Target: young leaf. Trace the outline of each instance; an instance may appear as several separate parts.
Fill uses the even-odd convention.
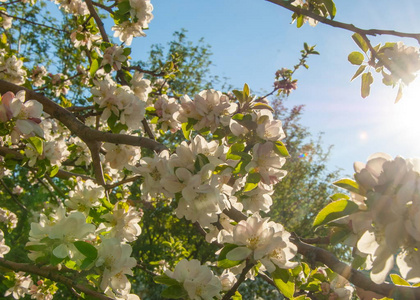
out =
[[[362,98],[366,98],[370,93],[370,86],[373,82],[373,78],[371,72],[367,72],[369,73],[364,73],[362,76],[362,81],[361,92]]]
[[[355,212],[359,209],[357,204],[352,201],[346,200],[339,200],[329,204],[319,212],[314,221],[313,227],[318,227],[322,225],[326,224],[332,221],[351,214]]]
[[[361,65],[351,79],[352,82],[355,78],[356,78],[361,74],[362,74],[365,69],[366,69],[366,65]]]
[[[295,291],[295,284],[293,278],[290,273],[289,270],[276,267],[276,270],[271,274],[275,284],[279,289],[282,294],[286,297],[292,299]]]
[[[217,265],[218,267],[225,268],[230,268],[234,266],[238,265],[243,261],[233,261],[226,258],[226,255],[232,250],[238,247],[238,245],[232,244],[226,244],[225,246],[220,253],[218,258]]]
[[[351,64],[356,65],[361,65],[363,63],[364,59],[364,58],[363,54],[357,51],[353,51],[355,52],[351,52],[348,56],[348,60]]]
[[[86,242],[82,241],[76,241],[73,243],[75,246],[83,255],[92,260],[94,260],[97,258],[98,252],[96,248],[92,245]]]
[[[170,286],[179,284],[178,281],[172,278],[165,274],[157,276],[156,275],[153,279],[155,283],[165,284],[166,285]]]
[[[247,178],[247,180],[244,188],[244,192],[247,192],[252,190],[256,188],[261,179],[261,175],[258,173],[250,173]]]
[[[184,288],[178,283],[177,285],[172,285],[165,289],[161,294],[162,297],[172,299],[186,298],[188,295]]]
[[[357,33],[354,33],[352,36],[352,37],[355,42],[359,47],[361,49],[366,53],[368,50],[368,45],[361,35]]]
[[[43,153],[43,142],[41,138],[37,137],[32,137],[28,138],[29,143],[34,147],[39,155],[42,155]]]
[[[90,76],[93,77],[98,69],[99,67],[99,65],[98,60],[94,59],[92,62],[90,69]]]
[[[188,123],[182,123],[182,131],[185,138],[185,139],[190,140],[191,131],[191,127],[190,129],[187,129]]]
[[[358,193],[360,193],[358,184],[354,181],[351,179],[342,179],[333,183],[334,185],[347,190],[351,192]]]
[[[290,155],[286,147],[283,142],[279,141],[278,140],[275,144],[274,151],[278,154],[283,157],[290,157]]]
[[[408,286],[410,286],[410,284],[405,280],[403,278],[396,274],[391,274],[390,276],[393,283],[397,285]]]

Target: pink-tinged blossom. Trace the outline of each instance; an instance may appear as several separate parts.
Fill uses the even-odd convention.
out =
[[[38,87],[43,86],[41,85],[45,84],[45,80],[44,77],[47,76],[47,72],[48,73],[45,67],[43,66],[35,66],[33,71],[32,72],[32,78],[31,76],[33,86]]]
[[[124,48],[120,46],[113,45],[105,49],[103,56],[103,59],[101,65],[104,66],[108,64],[115,70],[117,70],[117,71],[121,69],[121,65],[127,60],[127,56],[124,55]]]
[[[188,294],[189,299],[194,300],[212,300],[215,298],[221,298],[220,293],[222,286],[220,281],[206,265],[201,265],[199,261],[194,259],[189,261],[183,258],[175,267],[174,271],[165,271],[166,275],[178,281]]]
[[[2,97],[0,105],[0,122],[14,121],[15,125],[12,130],[11,137],[13,143],[18,143],[21,136],[27,137],[35,135],[43,137],[43,131],[39,124],[41,122],[41,118],[43,107],[40,103],[34,100],[29,100],[25,102],[25,91],[20,91],[15,95],[11,92],[5,93]]]

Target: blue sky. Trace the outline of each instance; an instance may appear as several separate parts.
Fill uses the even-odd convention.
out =
[[[280,7],[266,1],[246,0],[215,0],[211,1],[195,0],[151,0],[154,7],[154,19],[151,23],[146,38],[137,38],[132,45],[132,55],[136,58],[146,57],[151,44],[158,43],[164,44],[171,39],[174,31],[184,28],[188,30],[188,37],[195,42],[202,37],[212,46],[213,58],[212,75],[227,76],[234,87],[242,87],[245,82],[249,84],[254,93],[271,90],[274,72],[281,67],[292,67],[297,61],[304,42],[316,46],[321,55],[310,57],[309,61],[310,69],[296,72],[298,83],[298,89],[292,93],[288,101],[290,105],[305,104],[305,112],[301,121],[313,133],[324,132],[324,146],[334,145],[329,165],[331,169],[338,167],[343,168],[345,173],[352,175],[352,165],[354,161],[365,161],[369,155],[378,152],[386,152],[394,156],[401,155],[407,157],[420,156],[420,117],[413,113],[417,108],[420,113],[420,81],[412,82],[406,97],[397,104],[393,104],[397,90],[382,86],[381,78],[377,76],[370,96],[363,100],[360,95],[360,79],[350,83],[350,79],[356,70],[347,60],[348,53],[358,50],[351,38],[351,32],[321,24],[313,28],[306,24],[300,29],[290,24],[291,13]],[[391,29],[410,32],[420,32],[420,0],[400,0],[397,5],[394,0],[354,0],[350,1],[336,0],[337,10],[336,20],[352,23],[363,28]],[[398,41],[398,38],[388,37],[370,37],[373,44],[386,41]],[[405,39],[406,44],[416,45],[414,41]]]

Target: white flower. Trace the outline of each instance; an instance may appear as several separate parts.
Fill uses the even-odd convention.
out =
[[[88,213],[91,207],[97,207],[101,205],[100,199],[105,197],[105,191],[104,187],[97,185],[93,181],[89,179],[85,181],[78,177],[77,182],[75,189],[69,192],[69,199],[65,200],[65,205],[70,208],[76,210],[87,213]]]
[[[158,96],[158,100],[155,102],[154,107],[155,107],[157,116],[159,117],[158,122],[160,124],[163,131],[171,130],[171,132],[175,132],[180,129],[179,123],[177,119],[179,114],[180,106],[174,98],[170,98],[166,95]]]
[[[140,159],[140,152],[139,148],[134,146],[122,144],[118,144],[104,143],[104,148],[107,152],[105,156],[106,161],[110,164],[111,168],[120,170],[127,166],[130,162],[136,161]]]
[[[106,290],[107,286],[109,286],[113,289],[121,292],[124,291],[129,291],[132,286],[125,275],[131,275],[133,274],[131,269],[136,266],[136,260],[132,257],[130,257],[132,250],[131,246],[127,244],[123,244],[116,238],[104,239],[99,246],[98,251],[98,258],[95,265],[104,269],[100,286],[102,290]]]
[[[130,82],[131,84],[131,88],[136,96],[142,101],[145,102],[147,101],[149,93],[153,90],[152,89],[150,85],[150,80],[146,79],[143,78],[144,73],[140,73],[136,70]]]
[[[189,299],[194,300],[212,300],[214,297],[221,298],[220,293],[222,286],[219,280],[206,265],[201,265],[199,261],[194,259],[190,261],[183,259],[175,267],[174,271],[165,271],[166,275],[180,282],[188,294]]]
[[[256,144],[253,148],[252,154],[253,154],[252,160],[245,168],[248,173],[252,171],[261,174],[261,181],[266,184],[275,184],[281,180],[287,173],[286,171],[279,169],[282,167],[286,160],[285,158],[278,155],[274,152],[274,144],[271,142],[267,142],[263,144]]]
[[[27,74],[26,70],[23,69],[23,60],[19,59],[15,56],[14,55],[5,59],[3,55],[1,55],[0,58],[0,79],[2,79],[18,85],[25,83],[26,78]]]
[[[9,247],[5,244],[4,235],[3,231],[0,228],[0,256],[1,258],[10,251],[10,247]]]
[[[296,267],[297,263],[289,261],[297,254],[297,247],[289,241],[290,233],[284,230],[283,226],[277,223],[270,222],[268,217],[263,219],[256,213],[245,221],[241,220],[233,229],[231,234],[225,230],[220,231],[221,238],[219,238],[220,242],[235,244],[240,246],[228,252],[226,257],[231,260],[242,260],[250,258],[256,261],[260,260],[261,262],[269,272],[273,272],[277,266],[286,269]]]
[[[7,290],[4,295],[6,297],[10,295],[12,295],[14,299],[19,299],[25,297],[25,295],[29,293],[29,289],[32,284],[32,280],[30,276],[31,275],[25,276],[24,277],[25,273],[23,272],[17,272],[19,273],[14,273],[15,275],[14,279],[15,281],[15,285]]]
[[[109,237],[114,237],[124,242],[134,242],[141,233],[141,229],[138,223],[141,221],[142,212],[131,206],[125,203],[120,204],[116,203],[112,212],[106,214],[102,217],[109,223],[105,224],[110,228],[110,232],[108,234]]]

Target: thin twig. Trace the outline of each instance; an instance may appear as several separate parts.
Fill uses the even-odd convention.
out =
[[[45,268],[37,265],[24,263],[19,263],[0,258],[0,266],[9,269],[16,271],[22,271],[33,274],[38,275],[56,282],[59,282],[67,286],[73,287],[75,289],[88,295],[101,300],[112,300],[112,299],[99,292],[93,290],[89,287],[76,283],[74,280],[53,271],[49,268]]]
[[[374,36],[379,35],[389,35],[407,38],[411,38],[416,39],[420,45],[420,33],[407,33],[391,30],[369,29],[364,29],[354,26],[356,25],[341,22],[329,19],[325,17],[319,15],[303,8],[291,5],[289,2],[281,0],[265,0],[267,1],[280,6],[293,12],[299,15],[304,15],[316,20],[320,22],[331,26],[337,28],[343,29],[357,33],[362,34]]]
[[[25,205],[21,202],[19,200],[7,186],[4,182],[3,179],[0,179],[0,183],[11,197],[14,202],[26,212],[27,212],[27,209]]]
[[[46,25],[38,23],[31,21],[28,20],[20,17],[14,16],[8,14],[3,11],[0,11],[0,14],[8,17],[22,21],[33,25],[47,28],[53,30],[66,33],[69,34],[70,32],[65,30],[56,28]]]
[[[239,286],[246,278],[246,276],[248,272],[254,265],[253,263],[250,263],[247,259],[246,264],[246,265],[242,271],[237,281],[227,293],[223,296],[222,300],[230,300],[231,298],[235,293]]]

